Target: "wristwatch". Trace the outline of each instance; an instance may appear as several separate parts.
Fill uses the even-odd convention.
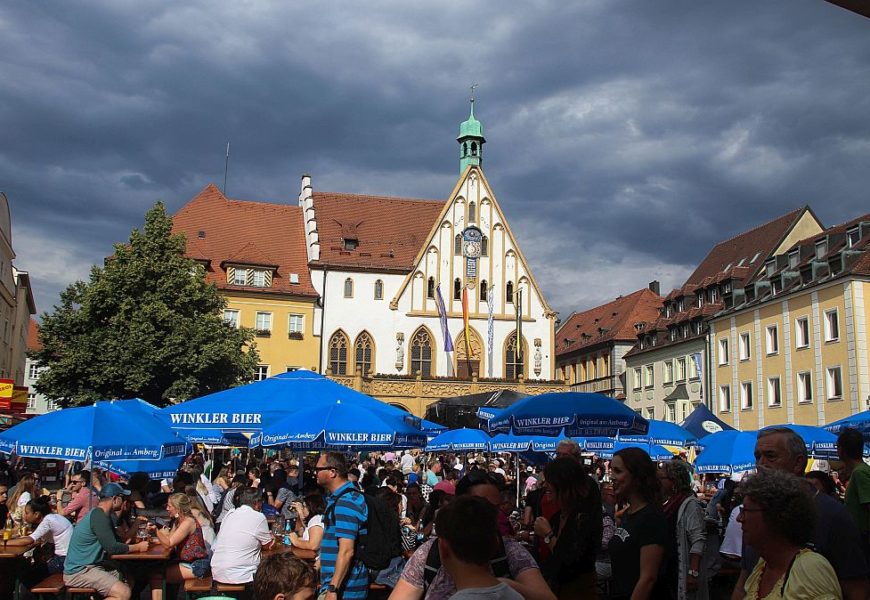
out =
[[[326,589],[326,592],[329,593],[336,593],[337,591],[335,586],[331,584],[329,584]]]
[[[554,536],[553,532],[551,531],[548,535],[544,536],[543,540],[545,544],[550,544]]]
[[[690,569],[687,572],[688,576],[696,578],[700,575],[699,571]]]

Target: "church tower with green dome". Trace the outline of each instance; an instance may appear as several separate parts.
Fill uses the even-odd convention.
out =
[[[474,96],[470,98],[471,109],[469,118],[460,124],[460,131],[457,140],[460,145],[460,176],[470,166],[480,166],[482,162],[482,147],[486,140],[483,135],[481,123],[474,117]]]

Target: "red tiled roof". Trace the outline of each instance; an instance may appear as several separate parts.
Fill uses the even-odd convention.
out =
[[[232,256],[224,260],[223,262],[230,264],[272,267],[277,268],[277,262],[273,259],[265,254],[254,242],[248,242]]]
[[[710,252],[687,280],[686,284],[694,283],[698,284],[708,277],[717,278],[729,265],[733,267],[740,263],[741,259],[746,259],[743,266],[750,267],[753,274],[763,265],[764,261],[775,249],[792,226],[808,207],[802,207],[774,220],[719,243]],[[758,254],[754,262],[750,261]]]
[[[37,351],[42,349],[42,345],[39,340],[39,325],[35,319],[31,318],[29,322],[27,341],[27,351]]]
[[[646,288],[605,304],[580,313],[572,314],[556,333],[556,350],[557,356],[568,354],[584,347],[599,344],[605,341],[635,341],[637,334],[633,325],[638,322],[652,322],[657,318],[662,301],[661,297],[650,290]]]
[[[326,265],[343,267],[409,271],[413,268],[416,256],[426,242],[431,229],[444,206],[445,201],[322,192],[314,191],[313,196],[320,246],[320,260],[312,262],[312,266]],[[356,239],[359,245],[353,250],[344,250],[343,239]]]
[[[227,289],[311,296],[318,295],[311,282],[308,267],[301,207],[293,205],[227,199],[216,186],[210,184],[173,216],[173,232],[187,234],[188,254],[191,258],[208,261],[206,279],[222,289]],[[231,258],[244,264],[260,264],[277,265],[271,288],[232,286],[227,284],[226,273],[221,264]],[[290,274],[298,274],[299,284],[290,284]]]

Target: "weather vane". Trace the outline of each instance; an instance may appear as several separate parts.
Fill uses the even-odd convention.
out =
[[[471,93],[470,100],[473,104],[474,100],[474,94],[475,88],[479,87],[480,86],[476,83],[472,83],[470,87]]]

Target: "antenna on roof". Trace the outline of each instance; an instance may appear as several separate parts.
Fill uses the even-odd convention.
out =
[[[228,169],[229,151],[230,147],[230,143],[228,140],[226,149],[225,170],[223,189],[222,192],[225,197],[226,195],[227,175]]]

